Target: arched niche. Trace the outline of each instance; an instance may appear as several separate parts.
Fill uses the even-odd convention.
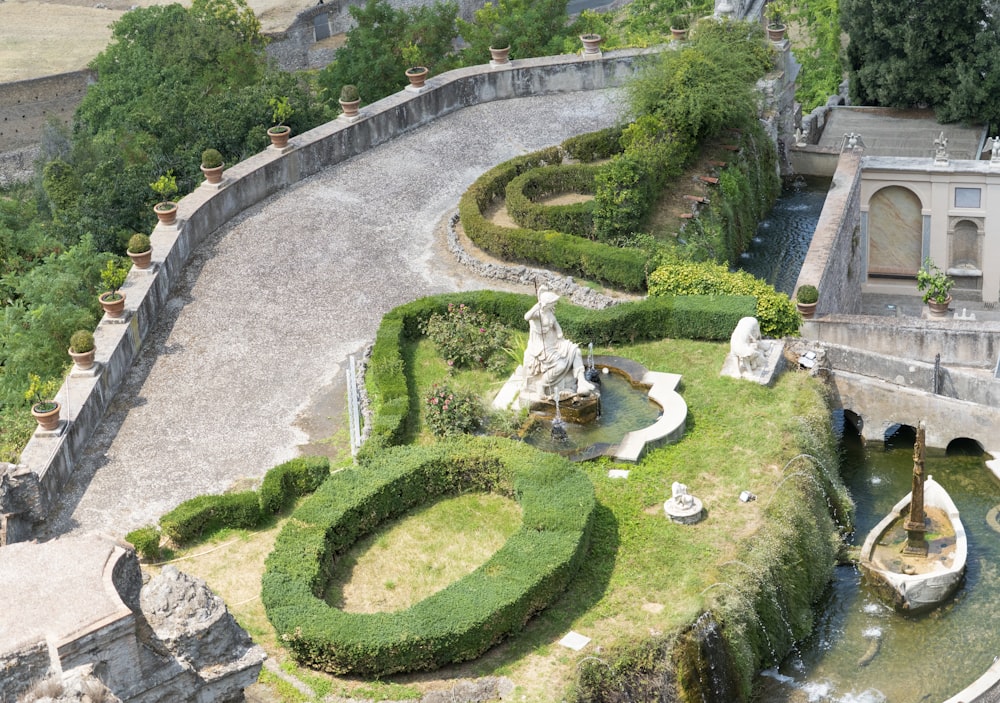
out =
[[[922,205],[920,199],[913,191],[901,186],[891,185],[877,191],[869,200],[868,221],[869,255],[868,275],[879,277],[914,277],[922,262],[923,224]]]

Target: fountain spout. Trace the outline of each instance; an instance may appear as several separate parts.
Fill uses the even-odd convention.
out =
[[[907,542],[903,549],[903,553],[907,555],[927,557],[928,551],[928,544],[926,538],[926,517],[924,509],[925,451],[925,426],[922,420],[918,425],[914,450],[914,457],[911,499],[909,509],[909,517],[904,525],[907,535]]]

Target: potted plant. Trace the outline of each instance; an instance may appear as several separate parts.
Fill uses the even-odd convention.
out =
[[[57,429],[60,421],[59,417],[61,406],[57,401],[45,398],[53,398],[58,389],[58,381],[54,378],[42,384],[39,375],[31,373],[29,377],[29,387],[25,394],[25,398],[31,405],[31,413],[35,417],[40,430],[49,431]]]
[[[670,21],[670,28],[672,39],[680,41],[686,40],[689,27],[690,27],[690,19],[688,15],[684,14],[676,14],[671,16]]]
[[[945,315],[952,300],[950,291],[954,285],[954,280],[936,266],[929,257],[924,260],[922,268],[917,272],[917,286],[919,291],[923,292],[923,302],[927,304],[931,314],[938,317]]]
[[[809,284],[804,284],[797,289],[795,296],[797,309],[804,319],[810,319],[814,316],[818,301],[818,290],[816,286]]]
[[[177,213],[177,203],[170,199],[178,192],[177,181],[171,169],[165,174],[160,176],[157,180],[150,184],[151,189],[161,198],[153,209],[162,225],[171,226],[175,224]]]
[[[68,351],[69,356],[72,358],[77,369],[82,371],[91,369],[94,365],[95,351],[95,345],[93,333],[88,330],[81,329],[73,333],[70,338],[70,345]]]
[[[510,43],[506,36],[498,32],[491,39],[489,49],[491,56],[491,63],[497,65],[505,64],[509,63]]]
[[[581,34],[579,37],[584,47],[584,55],[594,55],[600,53],[600,45],[604,38],[600,34],[592,33]]]
[[[347,84],[342,87],[340,94],[339,101],[342,108],[344,116],[350,118],[356,117],[359,113],[360,97],[359,92],[356,86],[351,84]]]
[[[212,148],[203,150],[200,167],[208,184],[217,184],[221,182],[224,165],[223,157],[219,151]]]
[[[291,134],[291,128],[284,123],[294,114],[294,110],[290,104],[287,96],[282,96],[269,99],[269,104],[272,109],[272,119],[275,124],[266,131],[273,146],[278,149],[282,149],[286,147]]]
[[[779,42],[783,40],[785,35],[786,27],[784,20],[788,8],[784,0],[772,0],[767,6],[769,18],[767,28],[768,38],[773,42]]]
[[[410,84],[411,88],[418,89],[423,88],[428,74],[429,70],[424,64],[424,58],[420,47],[414,43],[411,43],[402,49],[402,56],[404,60],[410,67],[405,70],[405,74]]]
[[[130,238],[127,247],[127,254],[131,259],[134,267],[143,270],[150,267],[152,249],[150,239],[148,235],[136,232]]]
[[[121,318],[124,312],[125,296],[119,289],[124,283],[128,273],[129,266],[123,262],[120,257],[115,256],[108,260],[105,267],[101,272],[101,281],[106,290],[99,295],[99,302],[109,318]]]

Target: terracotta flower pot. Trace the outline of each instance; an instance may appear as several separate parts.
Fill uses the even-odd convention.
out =
[[[126,252],[132,261],[135,269],[148,269],[151,264],[151,258],[152,248],[144,252],[134,253],[130,251]]]
[[[272,127],[267,130],[268,137],[270,138],[272,146],[278,149],[282,149],[287,146],[291,133],[291,128],[287,126],[275,126],[277,127]]]
[[[947,314],[949,307],[953,300],[951,295],[948,295],[947,299],[943,302],[939,302],[932,300],[927,301],[928,308],[931,316],[936,317],[943,317]]]
[[[600,45],[604,38],[598,34],[585,34],[580,36],[580,39],[584,47],[584,54],[594,55],[600,53]]]
[[[415,88],[423,88],[429,71],[426,67],[420,66],[416,66],[406,69],[405,74],[409,81],[411,86]]]
[[[672,27],[670,29],[671,35],[673,40],[681,41],[685,41],[687,38],[687,29],[680,29]]]
[[[51,401],[47,401],[42,403],[37,403],[31,407],[31,412],[37,422],[40,430],[49,431],[57,429],[59,425],[61,407],[58,402]],[[51,405],[55,408],[42,409]]]
[[[499,48],[489,47],[492,63],[497,64],[504,64],[509,63],[510,45],[504,48]]]
[[[786,25],[782,24],[773,24],[767,26],[767,32],[769,40],[773,42],[780,42],[785,39]]]
[[[106,315],[110,318],[119,318],[123,316],[124,312],[125,298],[125,294],[120,292],[116,293],[106,292],[99,295],[99,301]]]
[[[171,201],[165,201],[155,205],[153,209],[160,223],[166,226],[171,226],[176,223],[177,213],[177,204]]]
[[[339,101],[343,111],[343,116],[350,118],[357,116],[359,113],[360,98],[359,100],[348,101],[340,100]]]
[[[205,177],[205,182],[209,184],[216,184],[221,183],[223,171],[225,167],[225,163],[217,167],[209,168],[202,166],[200,167]]]
[[[94,364],[96,349],[92,349],[87,352],[79,353],[75,352],[71,346],[68,350],[68,355],[72,358],[77,369],[82,371],[91,369]]]
[[[796,307],[798,311],[804,319],[810,319],[814,317],[815,312],[818,302],[812,303],[804,303],[796,302]]]

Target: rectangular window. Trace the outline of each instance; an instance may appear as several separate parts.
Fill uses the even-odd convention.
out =
[[[955,208],[980,208],[981,198],[981,188],[976,188],[955,187]]]

